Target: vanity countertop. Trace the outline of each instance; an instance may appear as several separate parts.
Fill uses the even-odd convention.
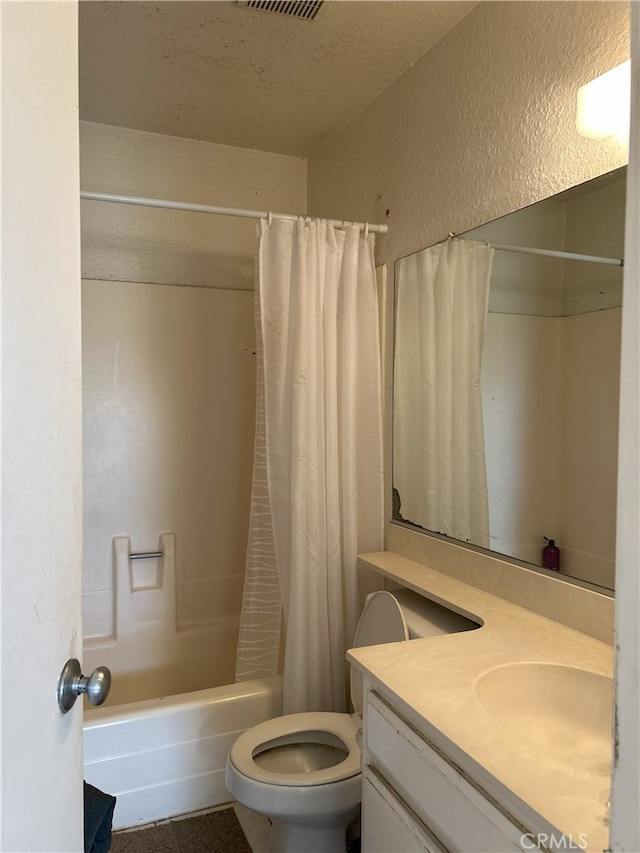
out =
[[[600,852],[608,846],[608,804],[610,793],[609,739],[595,743],[590,727],[591,715],[603,712],[594,705],[594,695],[562,680],[567,671],[557,667],[571,667],[570,675],[581,675],[580,670],[611,678],[613,666],[612,646],[425,566],[391,552],[361,555],[360,562],[401,586],[407,587],[482,624],[477,630],[349,650],[348,659],[371,678],[383,697],[387,697],[400,713],[530,831],[570,835],[575,847]],[[528,666],[512,666],[489,705],[480,699],[486,672],[522,662]],[[557,738],[558,749],[541,750],[538,728],[549,707],[567,709],[551,726],[551,739]],[[532,665],[551,665],[546,671],[558,676],[541,689],[541,682],[530,678]],[[509,724],[509,695],[518,698],[519,711],[513,726]]]

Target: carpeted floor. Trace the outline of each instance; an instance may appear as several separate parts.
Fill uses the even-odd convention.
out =
[[[137,830],[116,832],[112,840],[111,853],[251,853],[251,848],[232,808],[227,808],[217,811],[209,812],[188,818],[183,818],[157,824]]]

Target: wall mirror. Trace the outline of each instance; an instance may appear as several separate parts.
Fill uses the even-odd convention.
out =
[[[559,550],[559,572],[564,576],[611,590],[614,585],[617,450],[622,271],[621,265],[563,257],[564,252],[619,260],[623,257],[626,168],[622,168],[395,262],[394,402],[393,407],[393,519],[401,522],[540,567],[553,561],[553,552],[542,553],[548,538]],[[446,262],[454,283],[439,280],[447,245],[464,242],[473,254],[465,261],[452,256]],[[476,500],[483,507],[480,522],[456,523]],[[461,403],[460,381],[475,386],[479,403]],[[433,388],[451,382],[450,400],[436,402]],[[557,251],[559,256],[501,249],[497,245]],[[473,478],[475,466],[486,471],[486,494]],[[465,263],[481,283],[472,287],[454,280],[467,277]],[[468,366],[469,352],[480,337],[477,366]],[[441,297],[447,287],[462,288],[456,297]],[[472,304],[474,315],[458,323],[457,312],[466,313]]]

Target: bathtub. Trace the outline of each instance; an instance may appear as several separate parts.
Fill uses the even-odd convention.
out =
[[[224,772],[227,753],[234,740],[248,728],[282,713],[282,676],[256,680],[109,707],[85,709],[84,736],[84,779],[94,786],[117,797],[113,828],[121,829],[227,803],[231,798],[224,785]]]
[[[95,709],[85,701],[84,728],[84,777],[87,782],[117,798],[113,828],[130,827],[230,802],[224,783],[225,756],[234,740],[246,729],[282,713],[282,678],[277,677],[234,683],[239,614],[204,622],[180,625],[177,617],[176,538],[174,533],[162,533],[159,542],[160,559],[132,560],[129,537],[113,538],[113,560],[115,595],[114,630],[110,635],[84,638],[83,667],[86,675],[102,664],[112,670],[112,686],[106,705]]]

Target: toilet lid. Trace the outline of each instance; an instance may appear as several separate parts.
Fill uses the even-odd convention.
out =
[[[277,785],[301,787],[332,783],[354,776],[361,772],[361,753],[356,737],[362,725],[359,717],[335,712],[308,712],[281,716],[257,725],[249,729],[236,740],[230,750],[229,759],[239,772],[257,781]],[[337,741],[345,749],[346,757],[338,763],[326,768],[309,772],[275,772],[257,764],[254,756],[285,743],[331,743]]]
[[[354,635],[353,648],[403,641],[409,639],[409,634],[402,610],[397,600],[389,591],[378,591],[368,595]],[[351,700],[354,709],[358,715],[362,713],[363,692],[362,687],[362,676],[352,663],[350,677]]]

